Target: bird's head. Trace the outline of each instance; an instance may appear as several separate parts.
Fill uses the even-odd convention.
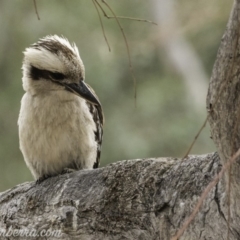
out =
[[[70,44],[68,40],[65,38],[54,35],[55,36],[47,36],[41,39],[36,43],[32,45],[24,51],[23,70],[23,87],[25,91],[29,91],[32,95],[42,94],[46,94],[52,91],[67,91],[77,95],[96,105],[100,105],[99,101],[94,92],[84,81],[85,77],[85,71],[83,63],[80,57],[78,49],[75,44]]]

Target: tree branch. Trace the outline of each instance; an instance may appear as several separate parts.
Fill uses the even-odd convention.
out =
[[[15,229],[50,229],[54,230],[61,229],[63,239],[107,239],[169,239],[177,230],[183,221],[191,212],[193,207],[201,193],[219,170],[221,166],[217,153],[200,156],[191,156],[180,165],[180,161],[172,158],[166,158],[122,161],[97,170],[84,170],[47,179],[39,185],[33,182],[20,185],[0,195],[0,228],[6,229],[10,226]],[[217,185],[218,187],[212,190],[209,196],[205,199],[205,203],[201,210],[184,236],[192,236],[187,239],[200,239],[211,234],[212,229],[216,229],[215,237],[224,235],[227,224],[219,202],[223,196],[220,190],[223,186]],[[203,219],[206,230],[202,231]],[[220,220],[212,221],[213,217]]]

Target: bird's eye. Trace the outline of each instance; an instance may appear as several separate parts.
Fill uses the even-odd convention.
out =
[[[51,78],[55,80],[63,80],[65,78],[64,74],[57,72],[51,72],[49,73]]]

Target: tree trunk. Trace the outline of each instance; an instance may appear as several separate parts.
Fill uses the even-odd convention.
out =
[[[48,232],[49,239],[135,239],[170,239],[177,231],[192,212],[202,192],[217,173],[221,170],[221,166],[238,150],[240,141],[239,129],[240,113],[239,109],[240,103],[240,60],[239,56],[240,6],[240,0],[236,0],[218,53],[211,80],[207,100],[207,107],[209,111],[209,120],[213,139],[219,152],[198,156],[190,156],[183,161],[171,158],[146,159],[122,161],[97,170],[84,170],[47,179],[39,185],[34,182],[21,184],[12,189],[0,194],[0,234],[4,235],[4,231],[8,231],[7,239],[24,239],[36,230],[38,234],[45,234],[44,230],[52,231],[61,229],[61,237],[55,235],[50,237],[51,232]],[[231,186],[231,194],[229,239],[240,239],[240,226],[239,222],[240,212],[240,178],[239,169],[240,159],[233,164],[231,172],[226,172],[225,176],[210,192],[205,199],[203,206],[180,239],[227,239],[228,230],[228,206],[229,186]],[[44,239],[37,236],[31,239]],[[231,176],[231,184],[229,184],[229,176]]]

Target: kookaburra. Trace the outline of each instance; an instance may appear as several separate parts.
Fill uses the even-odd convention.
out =
[[[20,147],[26,163],[35,179],[42,179],[59,174],[68,169],[89,169],[99,167],[102,139],[103,112],[100,101],[91,87],[85,83],[85,69],[77,48],[75,44],[70,44],[67,39],[55,35],[43,38],[25,50],[23,64],[22,68],[23,72],[23,76],[22,80],[25,93],[21,101],[21,107],[18,121],[19,129]]]

